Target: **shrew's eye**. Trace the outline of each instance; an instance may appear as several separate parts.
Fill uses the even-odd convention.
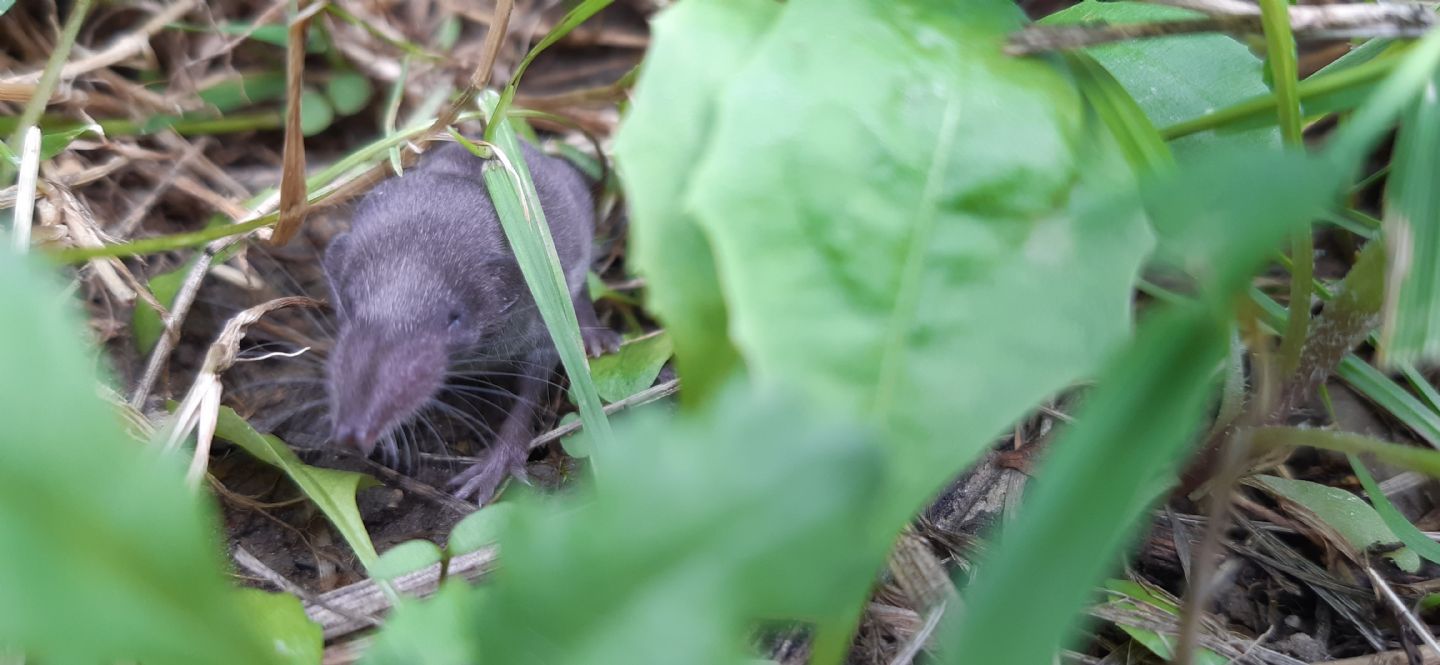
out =
[[[456,308],[450,311],[448,318],[448,324],[451,329],[457,329],[461,325],[463,317],[462,312]]]

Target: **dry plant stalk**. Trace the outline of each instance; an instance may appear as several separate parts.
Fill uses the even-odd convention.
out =
[[[306,297],[284,297],[268,301],[245,310],[230,319],[208,351],[204,362],[186,396],[177,409],[163,448],[168,452],[175,450],[192,432],[196,434],[196,450],[187,475],[187,484],[197,488],[204,475],[210,447],[216,428],[222,393],[219,375],[232,366],[237,360],[240,342],[244,337],[249,326],[271,311],[293,306],[318,307],[321,301]]]
[[[301,103],[306,39],[309,20],[324,3],[318,3],[300,10],[292,19],[288,28],[286,77],[287,83],[287,102],[280,188],[279,218],[274,228],[270,241],[273,246],[284,246],[298,231],[306,217],[308,204],[305,177],[305,163],[304,140],[301,124]]]
[[[1030,55],[1053,51],[1074,50],[1111,42],[1210,32],[1223,32],[1241,35],[1264,34],[1259,7],[1245,3],[1201,0],[1159,3],[1202,11],[1210,16],[1203,18],[1116,25],[1096,24],[1031,26],[1012,34],[1005,47],[1008,55]],[[1290,21],[1297,40],[1374,37],[1396,38],[1421,36],[1436,26],[1437,19],[1431,9],[1421,4],[1378,4],[1295,5],[1289,8]]]

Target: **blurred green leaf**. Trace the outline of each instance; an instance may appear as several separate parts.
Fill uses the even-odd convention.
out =
[[[248,106],[281,99],[285,93],[285,76],[283,71],[262,71],[224,79],[198,92],[200,99],[222,113],[233,111]]]
[[[365,108],[373,94],[373,88],[368,78],[361,74],[352,70],[335,72],[327,82],[326,93],[335,111],[344,116],[352,115]]]
[[[367,572],[373,579],[392,580],[407,574],[424,569],[441,561],[442,553],[438,546],[428,540],[416,539],[399,543],[382,553],[377,560],[367,566]]]
[[[14,4],[16,0],[0,0],[0,17],[11,8]]]
[[[152,350],[164,331],[164,324],[158,312],[142,301],[135,304],[132,314],[131,330],[136,349],[143,354],[147,354]],[[172,306],[185,276],[192,267],[187,263],[172,270],[160,273],[150,278],[147,285],[158,302],[167,307]]]
[[[722,92],[704,156],[668,168],[694,171],[685,200],[712,244],[729,312],[731,336],[760,382],[789,381],[822,402],[862,415],[887,431],[901,478],[895,499],[910,512],[990,444],[991,438],[1042,397],[1095,370],[1104,353],[1129,335],[1131,285],[1151,240],[1136,206],[1125,209],[1112,195],[1134,190],[1133,177],[1109,133],[1091,116],[1064,72],[1041,60],[1005,57],[1001,42],[1023,20],[1018,8],[1002,0],[970,2],[963,16],[941,0],[906,2],[906,11],[864,0],[791,0]],[[1105,215],[1077,214],[1103,203]],[[855,95],[856,80],[866,80],[867,93]]]
[[[117,415],[96,398],[93,354],[81,333],[80,318],[37,260],[8,254],[0,258],[0,310],[10,314],[0,333],[0,487],[0,643],[15,646],[47,662],[137,661],[160,665],[189,663],[224,664],[283,662],[279,654],[246,612],[222,574],[218,526],[209,505],[183,486],[181,467],[121,433]]]
[[[429,599],[403,598],[386,619],[384,627],[360,661],[362,665],[394,664],[399,665],[472,665],[478,662],[493,662],[488,648],[483,650],[475,624],[479,603],[484,597],[483,590],[472,589],[463,582],[453,580],[441,586]]]
[[[284,48],[288,45],[287,26],[280,24],[265,25],[256,27],[251,22],[237,21],[221,21],[206,25],[182,23],[173,23],[166,27],[189,32],[217,33],[229,36],[243,36],[251,40]],[[306,53],[318,53],[324,51],[324,41],[316,34],[311,32],[307,36]]]
[[[1423,533],[1400,512],[1383,492],[1363,462],[1354,454],[1347,456],[1352,468],[1375,509],[1387,527],[1397,538],[1418,555],[1434,563],[1440,563],[1440,544],[1432,540]]]
[[[601,398],[607,402],[613,402],[623,399],[650,387],[673,352],[673,346],[669,334],[661,333],[627,343],[618,352],[591,359],[590,366],[596,388]]]
[[[1397,544],[1401,541],[1387,526],[1375,509],[1350,492],[1312,482],[1265,475],[1251,477],[1251,482],[1311,515],[1315,519],[1329,526],[1353,548],[1353,553],[1361,556],[1373,547]],[[1419,571],[1420,557],[1408,547],[1383,554],[1403,570],[1413,573]]]
[[[712,250],[687,199],[698,163],[709,147],[721,92],[731,83],[784,7],[769,0],[690,0],[660,13],[652,23],[652,42],[635,89],[631,109],[616,138],[616,156],[631,213],[629,258],[635,270],[647,278],[647,309],[660,318],[673,338],[678,372],[687,386],[679,397],[686,403],[699,404],[739,368],[739,356],[728,336],[728,317]]]
[[[1248,48],[1226,35],[1213,33],[1173,36],[1162,39],[1129,40],[1090,48],[1085,51],[1113,74],[1145,111],[1154,125],[1162,127],[1188,120],[1269,92],[1263,81],[1263,64]],[[1098,0],[1086,0],[1044,18],[1041,23],[1066,24],[1088,22],[1119,24],[1149,22],[1198,17],[1197,13],[1179,8],[1136,2],[1102,2]],[[1279,138],[1272,113],[1268,127],[1184,138],[1175,141],[1174,148],[1181,154],[1218,142],[1231,145],[1279,146]]]
[[[304,464],[284,442],[272,435],[259,433],[229,407],[220,407],[215,435],[239,446],[255,458],[284,472],[309,499],[321,510],[367,568],[376,561],[377,555],[355,503],[355,494],[361,488],[380,484],[368,475],[352,472],[318,468]]]
[[[1401,57],[1386,77],[1378,84],[1362,106],[1328,137],[1323,153],[1337,169],[1343,169],[1347,177],[1358,171],[1375,145],[1393,129],[1393,124],[1423,91],[1434,86],[1435,73],[1440,64],[1440,31],[1430,31]]]
[[[514,511],[513,505],[507,501],[485,506],[464,518],[452,528],[445,550],[452,556],[473,552],[495,543],[500,533],[504,530]]]
[[[334,118],[334,112],[330,103],[322,93],[313,89],[306,88],[302,94],[300,109],[301,115],[301,130],[303,135],[307,137],[320,133],[332,123]]]
[[[1379,350],[1381,364],[1388,365],[1419,363],[1433,364],[1440,356],[1440,193],[1434,185],[1440,169],[1440,68],[1406,112],[1396,139],[1384,199],[1385,239],[1387,246],[1387,296]]]
[[[680,419],[658,411],[642,411],[617,426],[626,445],[613,450],[614,463],[599,492],[587,486],[560,498],[520,497],[499,539],[503,562],[483,590],[469,592],[480,609],[470,614],[456,606],[449,610],[465,617],[464,632],[484,650],[464,652],[465,662],[669,665],[735,665],[755,620],[782,617],[810,620],[848,613],[862,602],[889,543],[890,528],[877,528],[877,507],[883,499],[884,458],[868,433],[837,414],[816,412],[772,394],[730,395]],[[376,643],[418,644],[431,626],[396,624],[384,630]],[[425,652],[386,651],[371,663],[408,663]]]
[[[280,657],[275,661],[296,665],[314,665],[322,661],[324,643],[322,627],[308,617],[300,600],[290,594],[266,592],[258,589],[243,588],[238,590],[238,601],[261,633],[267,637],[274,650]]]

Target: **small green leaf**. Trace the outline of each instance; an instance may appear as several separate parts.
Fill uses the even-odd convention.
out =
[[[148,354],[153,348],[164,331],[164,324],[157,312],[142,300],[135,304],[132,314],[131,333],[137,350],[143,354]],[[190,271],[190,264],[186,263],[175,269],[153,276],[148,283],[148,287],[159,302],[168,308],[172,305],[185,276]]]
[[[1440,544],[1432,540],[1423,533],[1402,514],[1383,492],[1359,457],[1352,454],[1347,456],[1354,471],[1375,509],[1392,533],[1420,556],[1434,563],[1440,563]]]
[[[367,566],[367,571],[372,578],[382,580],[393,580],[404,575],[424,569],[441,561],[442,555],[440,548],[428,540],[416,539],[400,543],[385,551],[374,563]]]
[[[665,364],[673,354],[673,345],[668,334],[660,333],[646,338],[632,341],[626,344],[617,352],[590,360],[591,372],[599,395],[607,402],[614,402],[623,399],[650,387]]]
[[[496,542],[500,533],[504,530],[514,510],[514,505],[506,501],[486,506],[464,518],[452,528],[445,550],[452,556],[473,552]]]
[[[198,95],[202,101],[214,107],[219,112],[224,113],[256,104],[277,100],[284,97],[286,83],[284,71],[264,71],[224,79],[200,91]]]
[[[301,126],[302,134],[307,137],[320,133],[330,125],[334,118],[334,113],[330,103],[323,94],[313,89],[306,88],[302,95],[300,108],[301,112]]]
[[[369,101],[373,93],[373,88],[368,78],[356,71],[341,71],[331,76],[327,84],[326,92],[336,112],[343,116],[355,114],[364,108]]]
[[[1375,509],[1350,492],[1308,481],[1296,480],[1258,474],[1252,478],[1252,482],[1273,494],[1284,499],[1330,527],[1352,547],[1355,556],[1362,556],[1372,547],[1398,544],[1401,540],[1387,526]],[[1408,572],[1418,572],[1421,558],[1410,548],[1402,548],[1383,555],[1394,561],[1399,568]]]
[[[325,515],[367,568],[378,558],[355,502],[355,494],[361,488],[380,484],[368,475],[352,472],[318,468],[304,464],[284,442],[272,435],[259,433],[229,407],[220,407],[215,436],[236,444],[261,461],[282,470]]]
[[[46,160],[51,159],[61,153],[75,140],[85,134],[93,134],[104,137],[104,133],[100,126],[92,123],[67,130],[43,135],[41,142],[40,160]]]
[[[237,599],[260,632],[268,638],[270,646],[274,649],[277,662],[293,665],[312,665],[321,662],[324,642],[322,627],[308,617],[301,602],[291,594],[266,592],[258,589],[241,588]]]
[[[561,446],[567,455],[573,458],[580,459],[588,458],[592,451],[592,444],[582,427],[573,433],[565,436],[560,439]],[[574,412],[563,415],[558,425],[563,426],[579,421],[579,415]]]

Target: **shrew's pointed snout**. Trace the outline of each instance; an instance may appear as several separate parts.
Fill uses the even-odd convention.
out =
[[[367,457],[393,429],[412,418],[439,390],[448,364],[448,358],[443,334],[394,328],[360,323],[342,327],[329,361],[328,378],[333,424],[332,443],[352,449]]]
[[[379,432],[372,427],[367,427],[362,424],[339,422],[335,426],[332,432],[332,440],[338,444],[356,451],[367,458],[373,451],[379,438]]]

